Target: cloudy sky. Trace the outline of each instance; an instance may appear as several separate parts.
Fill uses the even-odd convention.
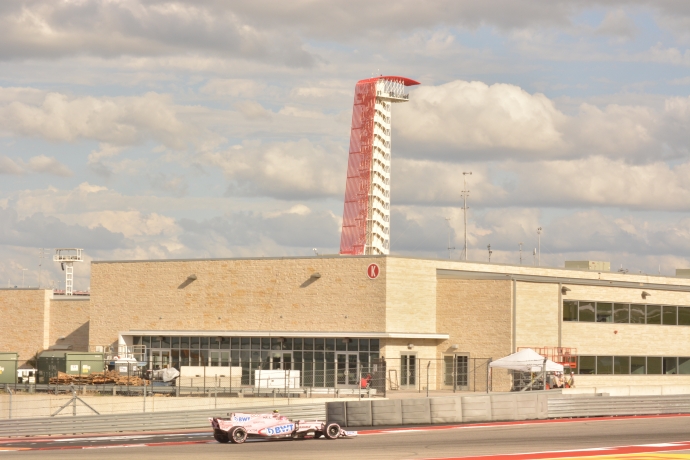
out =
[[[309,255],[338,252],[354,84],[376,74],[403,75],[423,83],[411,91],[410,102],[393,107],[392,253],[446,259],[450,231],[453,258],[459,258],[463,232],[461,204],[462,171],[470,171],[469,259],[487,260],[490,243],[494,262],[519,263],[518,243],[524,243],[523,262],[531,265],[539,226],[543,227],[541,264],[559,267],[564,260],[601,259],[634,272],[671,274],[690,265],[690,5],[685,0],[524,0],[371,1],[355,0],[234,1],[208,0],[30,0],[0,2],[0,286],[22,285],[38,284],[39,248],[83,247],[89,260]],[[57,283],[63,275],[52,261],[43,261],[43,284]],[[89,286],[88,263],[76,268],[76,289]]]

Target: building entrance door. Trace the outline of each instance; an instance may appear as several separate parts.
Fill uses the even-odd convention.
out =
[[[415,388],[416,386],[417,367],[416,364],[416,355],[412,354],[408,354],[404,355],[401,355],[401,387],[410,388]]]
[[[292,370],[292,352],[278,351],[280,352],[271,352],[271,365],[270,369],[277,370]]]
[[[452,386],[454,390],[464,390],[468,389],[468,368],[469,356],[456,354],[454,355],[444,356],[444,385],[448,386]]]
[[[151,356],[149,361],[151,370],[158,370],[166,368],[170,363],[170,350],[151,350]]]
[[[358,383],[358,357],[357,353],[336,353],[336,386],[340,388],[349,388],[356,387]]]

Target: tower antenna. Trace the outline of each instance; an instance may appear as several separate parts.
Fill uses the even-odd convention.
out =
[[[463,204],[464,226],[464,259],[466,262],[468,258],[467,231],[467,199],[470,193],[467,187],[466,178],[467,175],[472,175],[472,171],[468,172],[463,172],[463,189],[461,193],[463,198]]]

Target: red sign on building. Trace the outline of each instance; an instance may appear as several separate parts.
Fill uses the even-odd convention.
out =
[[[370,264],[367,269],[367,276],[371,279],[375,279],[378,277],[380,270],[378,265],[376,264]]]

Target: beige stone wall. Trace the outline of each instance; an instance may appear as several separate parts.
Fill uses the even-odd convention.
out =
[[[97,263],[92,264],[90,346],[106,345],[117,341],[117,332],[131,330],[297,331],[357,331],[380,332],[386,329],[386,258],[379,257],[365,258],[352,257],[334,258],[313,257],[286,259],[215,260],[148,262],[123,263],[119,262]],[[373,281],[366,276],[366,269],[371,262],[377,262],[381,268],[381,274]],[[194,273],[198,279],[191,282],[186,278]],[[309,278],[316,272],[320,273],[320,278]]]
[[[0,326],[0,351],[13,352],[19,352],[19,365],[23,365],[37,353],[48,347],[49,343],[50,308],[50,299],[53,293],[49,290],[29,289],[0,289],[0,311],[1,315]]]
[[[516,349],[522,347],[558,347],[558,324],[560,320],[559,291],[559,284],[521,282],[516,282]]]
[[[437,284],[437,332],[450,334],[449,340],[441,342],[437,348],[437,357],[440,361],[447,354],[468,352],[471,358],[487,358],[498,359],[511,353],[512,341],[512,281],[479,280],[438,279]],[[507,391],[510,387],[510,381],[506,372],[500,371],[494,373],[493,386],[495,391]],[[455,344],[459,345],[457,349],[450,348]],[[442,375],[437,378],[442,382]]]
[[[54,299],[50,301],[50,326],[49,345],[71,346],[71,351],[88,351],[89,337],[90,301],[87,299],[71,300]],[[61,340],[60,337],[66,337]]]
[[[414,259],[394,258],[386,258],[386,331],[391,332],[424,333],[436,333],[436,269],[434,264]]]

